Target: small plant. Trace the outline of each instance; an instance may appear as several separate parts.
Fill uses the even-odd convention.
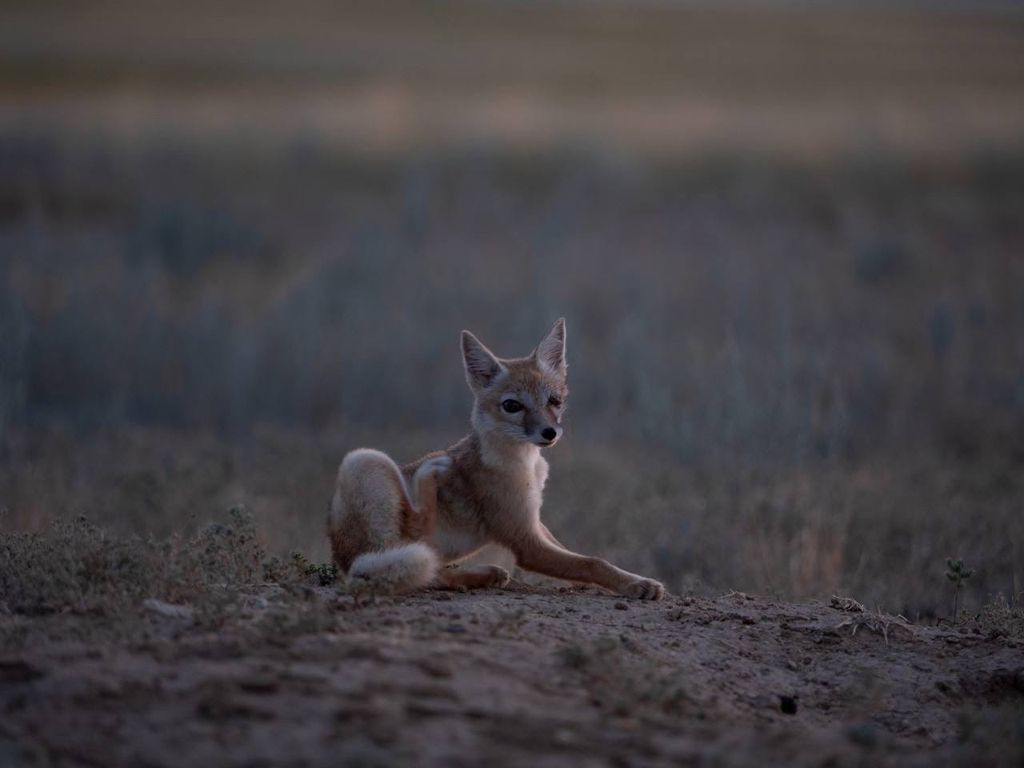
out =
[[[1024,592],[1009,600],[1004,594],[998,594],[987,602],[982,608],[978,618],[979,625],[991,634],[998,636],[1010,637],[1024,639]],[[1022,673],[1022,683],[1024,683],[1024,673]]]
[[[954,585],[953,624],[958,623],[959,613],[959,597],[962,586],[974,573],[974,569],[967,567],[962,559],[955,560],[951,558],[947,558],[946,562],[947,568],[945,575]]]
[[[334,563],[315,563],[309,560],[300,551],[294,551],[291,556],[291,562],[296,573],[302,578],[314,577],[320,586],[328,586],[334,583],[338,577],[338,569]]]
[[[311,575],[315,575],[320,586],[328,586],[332,584],[337,580],[338,574],[338,570],[336,565],[332,563],[321,563],[314,566]]]

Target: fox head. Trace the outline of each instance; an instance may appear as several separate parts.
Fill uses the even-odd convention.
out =
[[[567,366],[565,320],[559,319],[533,352],[525,358],[499,359],[469,331],[462,331],[461,344],[467,382],[475,398],[472,419],[475,432],[546,447],[553,445],[562,435],[561,421],[568,392],[566,381]]]

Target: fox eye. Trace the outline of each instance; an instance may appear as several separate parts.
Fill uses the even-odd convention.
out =
[[[548,404],[553,407],[558,408],[562,406],[562,400],[555,396],[551,396],[548,400]]]
[[[519,401],[512,399],[505,399],[501,405],[503,410],[508,413],[515,413],[523,410],[524,406]]]

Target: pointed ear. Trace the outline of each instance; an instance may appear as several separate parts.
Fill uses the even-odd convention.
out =
[[[461,334],[461,345],[467,382],[471,389],[486,389],[504,369],[497,357],[469,331],[463,330]]]
[[[540,343],[534,353],[534,357],[541,366],[557,374],[565,376],[567,366],[566,357],[566,337],[565,318],[560,318]]]

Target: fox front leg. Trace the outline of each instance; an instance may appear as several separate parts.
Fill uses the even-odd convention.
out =
[[[557,547],[538,532],[521,541],[507,544],[515,554],[519,565],[524,569],[560,579],[595,584],[622,595],[639,599],[660,600],[666,592],[662,583],[620,569],[600,558],[580,555]]]

